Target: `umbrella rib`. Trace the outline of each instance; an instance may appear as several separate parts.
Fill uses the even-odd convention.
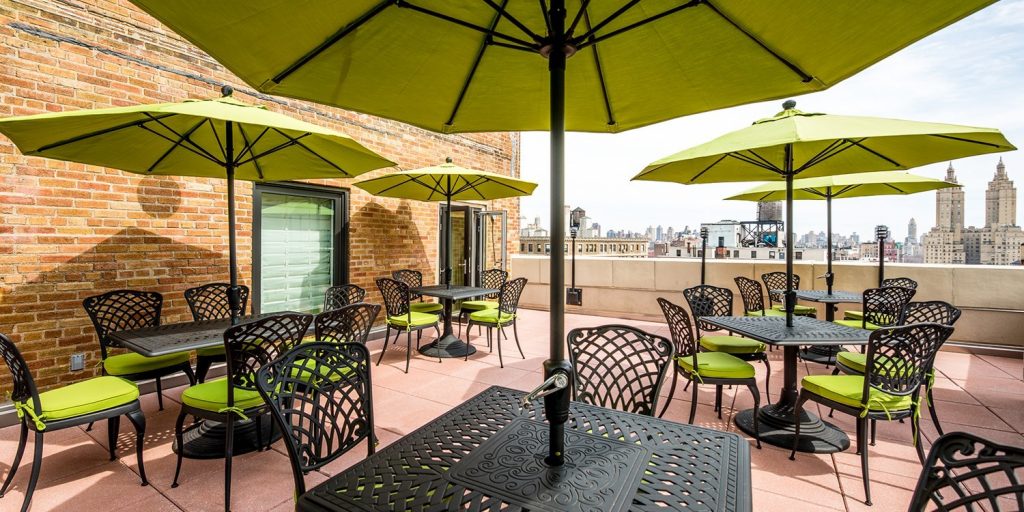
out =
[[[189,144],[181,146],[191,151],[212,161],[223,167],[226,163],[218,159],[214,155],[191,139],[191,137],[188,137],[184,140]],[[144,124],[138,126],[172,143],[176,141],[164,134],[160,133]],[[161,121],[162,118],[153,118],[155,122],[176,136],[180,137],[182,135]],[[189,149],[190,144],[193,149]]]
[[[581,20],[583,15],[586,10],[590,0],[582,0],[580,8],[574,17],[570,25],[565,31],[566,36],[570,38]],[[547,15],[548,12],[545,0],[540,0],[542,11],[545,15],[544,17],[547,24],[550,33],[550,24]]]
[[[257,139],[251,142],[248,136],[243,129],[243,125],[239,124],[238,127],[240,133],[246,145],[243,149],[242,153],[249,152],[251,153],[254,145],[263,135],[269,131],[269,127],[264,127],[264,129],[257,138]],[[254,159],[252,162],[257,172],[257,174],[260,180],[266,179],[259,161]],[[237,163],[235,165],[237,168]]]
[[[931,136],[941,138],[982,145],[995,148],[1003,147],[999,144],[997,144],[980,141],[958,137],[940,134],[930,134]]]
[[[546,0],[539,0],[539,4],[540,8],[545,24],[545,28],[547,29],[547,33],[551,33],[551,24],[548,15],[549,9]],[[583,0],[584,5],[590,0]]]
[[[228,161],[228,152],[221,140],[212,119],[207,117],[207,122],[209,123],[211,130],[218,145],[224,157],[224,162]],[[226,127],[230,127],[230,124],[226,123]]]
[[[326,40],[291,64],[271,79],[274,84],[279,84],[296,71],[307,64],[322,53],[343,39],[352,32],[377,15],[390,5],[397,4],[397,0],[385,0],[375,6],[351,23],[342,28]]]
[[[888,183],[886,183],[882,184],[894,190],[895,190],[899,193],[905,195],[909,193],[892,184]]]
[[[301,139],[310,135],[311,133],[307,132],[298,137],[293,137],[274,127],[273,130],[282,136],[288,139],[293,143],[343,174],[347,178],[351,178],[353,175],[333,162],[307,146],[301,142]]]
[[[505,187],[512,190],[524,195],[529,195],[529,192],[507,183],[500,181],[494,179],[486,176],[481,176],[481,181],[476,184],[481,184],[485,182],[488,182]],[[482,197],[483,200],[487,198]]]
[[[845,139],[837,139],[832,141],[829,145],[803,164],[800,169],[802,170],[817,164],[820,160],[824,160],[830,152],[841,146],[845,141]]]
[[[597,47],[595,38],[592,35],[589,42],[594,45],[593,50],[594,61],[601,89],[603,101],[608,120],[607,124],[612,127],[616,124],[610,103],[607,87]],[[583,6],[581,10],[584,14],[584,20],[589,30],[591,26],[589,17],[589,13],[585,10],[587,6]],[[593,33],[588,30],[588,33]]]
[[[794,63],[783,57],[733,20],[727,16],[718,9],[708,0],[702,0],[709,8],[743,34],[799,76],[804,83],[811,82],[814,78],[805,72]]]
[[[117,131],[127,128],[139,126],[143,126],[147,123],[153,120],[153,116],[146,112],[147,119],[133,121],[98,131],[80,135],[49,144],[42,146],[30,153],[41,153],[59,147]],[[159,117],[160,119],[177,115],[170,113]]]
[[[716,160],[709,165],[699,173],[693,177],[689,181],[692,183],[698,179],[707,172],[713,167],[730,155],[728,153],[722,155]]]
[[[589,40],[580,44],[577,49],[582,49],[634,29],[660,19],[671,14],[693,7],[700,5],[704,0],[692,0],[688,2],[666,10],[660,13],[597,37],[593,36],[593,31],[588,32],[590,36]]]
[[[849,143],[874,155],[892,164],[897,167],[902,168],[905,166],[889,158],[882,154],[867,147],[862,144],[867,138],[863,138],[858,141],[849,140]]]
[[[461,88],[455,104],[445,125],[451,127],[456,116],[459,110],[474,76],[492,38],[490,35],[485,35],[468,74]],[[493,18],[490,26],[490,30],[494,30],[500,20],[500,13]],[[507,4],[509,0],[504,0],[499,12],[503,12],[503,9]]]
[[[574,41],[580,41],[588,39],[599,30],[622,15],[634,6],[639,3],[640,0],[631,0],[607,17],[582,35],[574,39]]]
[[[406,179],[405,180],[385,188],[376,193],[375,195],[383,195],[392,190],[399,187],[412,182],[417,182],[415,177],[402,177]],[[383,176],[381,177],[372,179],[360,183],[365,186],[368,183],[379,180],[386,180],[392,176]]]
[[[844,194],[861,186],[860,184],[855,184],[857,185],[849,185],[845,186],[842,188],[837,192],[833,193],[833,197],[838,197]]]
[[[839,142],[846,143],[845,147],[841,144],[835,149],[829,153],[823,155],[819,154],[822,158],[815,157],[807,161],[803,165],[796,169],[795,173],[799,173],[814,165],[817,165],[828,159],[838,155],[847,150],[853,147],[856,147],[852,140],[847,139],[843,139]]]
[[[178,147],[197,129],[205,122],[201,120],[192,127],[192,128],[188,130],[178,138],[171,147],[158,158],[152,165],[147,168],[146,173],[150,173]]]
[[[239,152],[236,158],[235,165],[241,165],[243,157],[247,154],[251,155],[255,154],[255,145],[262,139],[265,134],[269,132],[269,126],[265,126],[262,131],[255,139],[250,142],[246,136],[240,125],[239,129],[245,139],[246,145],[241,152]]]
[[[480,200],[486,200],[486,198],[483,194],[478,188],[477,186],[490,180],[485,177],[477,177],[480,181],[473,182],[468,179],[464,179],[465,185],[459,188],[459,190],[452,192],[453,196],[460,193],[464,192],[468,190],[472,190],[476,193]]]
[[[244,160],[240,160],[236,162],[236,166],[243,165],[255,160],[276,152],[287,148],[288,147],[295,145],[295,142],[291,140],[287,140],[265,151],[258,154],[255,154]]]
[[[504,9],[509,0],[504,0],[503,4],[499,6],[491,0],[484,0],[484,2],[495,10],[501,18],[502,16],[518,28],[525,34],[536,42],[541,42],[542,40],[541,36],[533,32],[521,22],[519,20],[512,16]],[[491,30],[494,30],[493,25]],[[495,21],[495,26],[497,22]]]
[[[752,150],[746,150],[753,156],[746,155],[740,152],[731,152],[725,155],[732,157],[749,164],[779,173],[782,173],[772,163]]]
[[[540,48],[539,44],[533,43],[496,31],[490,31],[485,28],[478,25],[461,20],[448,15],[425,8],[411,3],[405,0],[399,0],[395,5],[401,8],[406,8],[467,28],[474,30],[521,45],[525,47],[536,49]]]

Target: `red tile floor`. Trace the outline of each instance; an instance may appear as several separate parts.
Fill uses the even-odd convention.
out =
[[[142,398],[148,424],[144,456],[151,486],[138,485],[133,433],[127,420],[122,422],[118,462],[107,461],[105,424],[97,424],[91,433],[77,427],[47,435],[40,481],[34,496],[32,511],[188,511],[223,510],[223,460],[184,460],[180,487],[171,489],[175,458],[170,448],[181,388],[166,390],[165,411],[159,412],[154,395]],[[472,342],[485,347],[467,361],[456,359],[442,362],[414,354],[409,375],[402,372],[405,362],[404,347],[389,349],[382,365],[373,368],[376,433],[383,447],[493,384],[528,390],[541,382],[541,363],[547,356],[547,312],[521,310],[519,333],[527,359],[520,359],[511,340],[503,344],[506,368],[499,368],[497,353],[487,353],[485,338],[473,335]],[[920,470],[907,424],[879,422],[877,445],[870,449],[874,507],[864,506],[859,457],[851,451],[832,455],[799,454],[796,461],[788,461],[788,451],[766,445],[759,451],[751,445],[754,510],[761,511],[873,510],[877,512],[904,510]],[[938,357],[935,396],[945,429],[974,432],[1006,444],[1024,445],[1024,370],[1021,359],[942,352]],[[242,455],[234,459],[233,511],[291,511],[293,487],[288,460],[280,441],[271,451]],[[752,405],[746,389],[725,390],[723,419],[712,413],[713,387],[701,388],[696,424],[735,432],[731,414]],[[610,323],[627,323],[668,337],[667,328],[661,323],[567,314],[566,329]],[[23,462],[11,490],[0,502],[1,511],[19,510],[30,471],[30,462]],[[365,456],[365,449],[358,447],[342,459],[306,477],[310,487]],[[0,430],[0,474],[6,475],[16,446],[17,426]],[[688,419],[690,394],[678,389],[665,417],[679,422]],[[772,397],[777,396],[782,370],[781,351],[772,352]],[[921,417],[926,444],[937,435],[926,413]],[[852,432],[852,419],[837,413],[834,422]],[[801,365],[800,374],[826,372],[822,366]],[[375,359],[383,343],[379,340],[369,342]],[[763,394],[764,365],[754,364],[757,369]]]

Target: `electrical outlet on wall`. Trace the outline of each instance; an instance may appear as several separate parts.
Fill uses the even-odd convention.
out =
[[[70,371],[80,371],[84,369],[85,365],[85,353],[77,353],[71,355],[70,360]]]

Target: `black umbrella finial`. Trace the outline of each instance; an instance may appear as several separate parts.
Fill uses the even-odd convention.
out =
[[[229,85],[223,85],[221,88],[222,97],[231,97],[234,91],[233,87]]]
[[[786,100],[783,104],[783,109],[786,110],[794,109],[796,106],[796,101],[791,99],[790,100]]]
[[[446,157],[446,163],[450,164],[453,163],[453,159],[449,156],[450,157]]]

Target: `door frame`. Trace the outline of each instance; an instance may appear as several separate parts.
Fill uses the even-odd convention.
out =
[[[350,248],[349,241],[349,225],[350,189],[345,187],[335,187],[293,182],[272,182],[262,183],[256,182],[253,187],[252,198],[252,281],[250,301],[250,311],[255,314],[260,313],[261,283],[261,239],[262,218],[260,213],[262,206],[262,193],[273,193],[285,195],[294,195],[330,199],[334,201],[336,214],[334,224],[335,254],[332,271],[332,285],[349,283]]]
[[[475,229],[475,211],[481,209],[479,205],[457,202],[452,202],[451,207],[453,211],[465,211],[465,236],[463,242],[463,254],[466,255],[464,275],[463,279],[465,284],[471,286],[475,279],[473,271],[473,259],[469,257],[472,252]],[[438,261],[437,268],[438,283],[443,283],[443,275],[444,253],[446,241],[444,219],[444,212],[447,207],[445,203],[440,203],[438,209],[439,241]],[[459,263],[453,260],[452,264],[454,277]]]

